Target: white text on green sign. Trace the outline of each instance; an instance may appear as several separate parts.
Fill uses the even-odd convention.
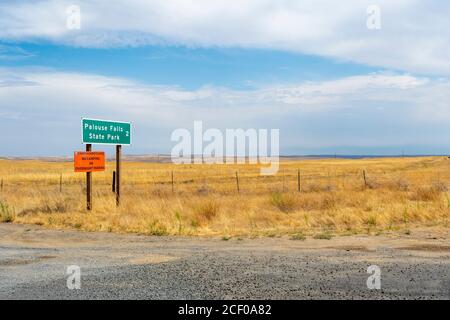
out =
[[[106,120],[87,119],[83,118],[82,121],[82,137],[83,143],[88,144],[104,144],[127,145],[131,145],[131,124],[127,122],[110,121]]]

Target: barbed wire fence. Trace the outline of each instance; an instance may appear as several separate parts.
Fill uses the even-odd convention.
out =
[[[259,194],[275,192],[295,192],[299,193],[345,191],[359,191],[379,189],[387,189],[401,191],[408,191],[415,188],[435,186],[446,192],[450,178],[450,170],[437,170],[433,172],[418,172],[413,169],[409,170],[396,170],[340,169],[331,167],[321,170],[309,170],[305,168],[283,168],[274,176],[261,176],[258,169],[226,169],[221,168],[214,170],[210,169],[203,171],[189,167],[183,170],[170,169],[166,170],[155,170],[149,169],[144,172],[136,172],[129,176],[124,175],[124,193],[144,193],[149,191],[155,193],[167,193],[176,195],[187,194],[207,194],[211,193],[224,194]],[[0,197],[6,193],[25,188],[45,192],[52,191],[62,193],[75,188],[85,189],[85,183],[84,176],[61,172],[51,176],[47,174],[40,178],[38,173],[29,178],[9,176],[0,178]],[[94,175],[95,187],[98,192],[114,192],[114,172],[108,172],[100,176]]]

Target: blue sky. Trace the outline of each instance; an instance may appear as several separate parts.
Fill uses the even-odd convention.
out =
[[[23,58],[2,61],[2,65],[12,67],[28,67],[32,66],[49,68],[71,72],[93,73],[114,77],[124,77],[147,84],[177,86],[187,89],[197,89],[205,85],[222,86],[243,90],[258,86],[305,81],[318,81],[380,71],[380,68],[329,59],[318,56],[272,50],[232,48],[192,48],[179,46],[147,45],[143,47],[125,48],[79,48],[50,44],[34,44],[24,43],[19,46],[24,51]],[[17,46],[15,43],[0,42],[3,46]]]
[[[125,151],[136,154],[169,153],[174,143],[170,141],[171,132],[178,128],[192,129],[194,120],[202,120],[207,128],[279,128],[282,154],[401,154],[446,154],[450,149],[449,130],[450,112],[450,41],[449,5],[441,1],[378,1],[381,20],[380,29],[372,30],[367,27],[369,1],[347,0],[344,6],[336,7],[334,1],[245,0],[239,7],[222,0],[185,2],[180,0],[166,1],[149,1],[133,0],[125,2],[43,0],[39,1],[1,1],[0,6],[0,122],[2,127],[0,156],[67,155],[80,148],[79,121],[82,116],[132,121],[135,126],[134,145]],[[67,20],[71,17],[67,10],[73,4],[80,9],[80,29],[68,29]]]

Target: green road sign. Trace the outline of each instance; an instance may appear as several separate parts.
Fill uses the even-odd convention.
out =
[[[126,145],[131,145],[131,123],[125,122],[112,121],[82,118],[82,142],[85,144],[103,144]]]

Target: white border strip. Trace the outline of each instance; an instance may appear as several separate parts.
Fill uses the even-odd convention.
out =
[[[120,145],[131,146],[132,144],[132,136],[133,138],[132,129],[132,122],[118,121],[110,120],[98,119],[90,118],[86,118],[82,117],[81,120],[81,136],[82,144],[86,145],[87,144],[107,145]],[[103,121],[101,122],[116,123],[129,124],[130,126],[130,143],[128,144],[105,143],[95,142],[86,142],[84,141],[83,132],[83,122],[84,120]]]

